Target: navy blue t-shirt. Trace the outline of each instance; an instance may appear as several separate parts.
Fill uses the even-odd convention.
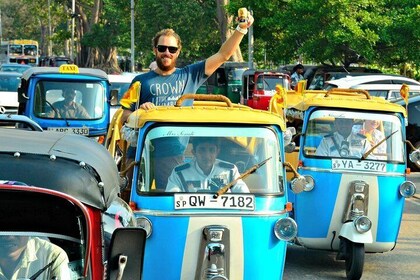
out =
[[[181,95],[188,93],[195,93],[198,88],[203,84],[208,77],[205,74],[205,60],[197,63],[186,66],[182,68],[178,68],[171,75],[165,76],[160,75],[153,71],[138,75],[133,79],[132,84],[137,81],[140,81],[141,85],[139,106],[140,105],[146,102],[150,102],[157,106],[174,105]],[[135,111],[136,104],[134,102],[128,109]],[[188,100],[182,105],[192,105],[192,100]]]

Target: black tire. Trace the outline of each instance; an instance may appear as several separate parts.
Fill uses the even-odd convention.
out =
[[[346,271],[346,275],[348,280],[357,280],[361,278],[363,272],[364,262],[365,253],[364,244],[360,243],[355,243],[345,239],[342,241],[346,243],[346,254],[345,261]]]

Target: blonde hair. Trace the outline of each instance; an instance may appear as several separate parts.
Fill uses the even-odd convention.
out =
[[[155,48],[157,47],[159,39],[162,36],[172,36],[176,39],[179,51],[182,47],[182,44],[180,36],[172,29],[168,28],[169,29],[164,29],[156,33],[156,34],[152,40],[152,47]]]

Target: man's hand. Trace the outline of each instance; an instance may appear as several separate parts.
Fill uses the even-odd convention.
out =
[[[150,102],[146,102],[140,105],[140,109],[149,110],[154,108],[156,106],[152,103]]]

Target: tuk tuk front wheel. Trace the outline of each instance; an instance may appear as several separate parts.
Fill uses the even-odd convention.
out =
[[[345,262],[346,270],[346,275],[348,280],[357,280],[361,278],[363,272],[365,252],[364,245],[363,243],[355,243],[350,241],[346,239],[343,239],[342,242],[345,242],[346,250]]]

